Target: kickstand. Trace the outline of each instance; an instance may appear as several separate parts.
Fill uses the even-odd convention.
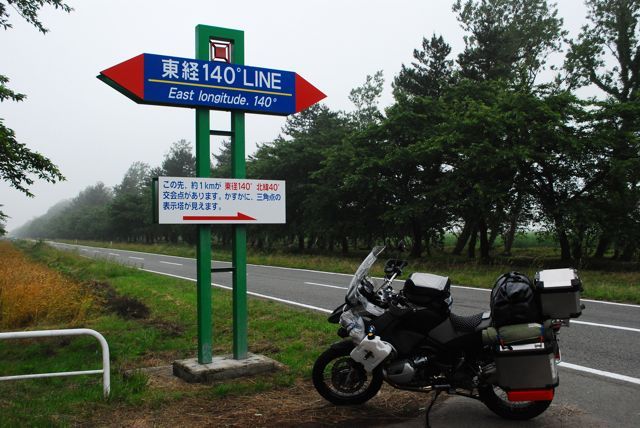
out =
[[[435,403],[439,395],[442,391],[441,390],[437,390],[436,389],[435,394],[428,408],[427,409],[425,416],[426,420],[426,428],[431,428],[429,421],[429,414],[431,409]]]

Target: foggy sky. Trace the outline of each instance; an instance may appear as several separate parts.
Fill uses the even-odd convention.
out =
[[[100,71],[142,53],[152,53],[194,58],[194,30],[197,23],[245,31],[245,61],[247,65],[295,71],[328,95],[324,102],[332,109],[353,110],[348,98],[349,90],[362,84],[367,76],[383,69],[386,83],[381,105],[391,104],[391,82],[403,63],[411,63],[413,49],[418,48],[423,37],[441,33],[457,55],[464,47],[463,34],[451,10],[452,0],[399,0],[394,2],[371,0],[330,1],[190,0],[180,1],[154,0],[67,0],[74,10],[70,15],[47,7],[39,16],[51,32],[43,36],[14,12],[10,18],[14,28],[0,32],[0,73],[10,78],[9,87],[28,96],[24,103],[0,102],[0,115],[6,125],[15,131],[18,141],[50,158],[68,179],[56,185],[37,181],[30,189],[37,196],[31,199],[0,181],[0,203],[3,211],[11,217],[7,223],[9,231],[42,214],[57,201],[73,197],[82,189],[101,180],[110,187],[119,183],[128,167],[137,160],[157,167],[173,142],[184,139],[194,142],[195,114],[192,109],[138,105],[98,80],[96,76]],[[257,144],[271,141],[279,134],[286,118],[247,114],[246,125],[247,154],[253,153]],[[574,37],[584,21],[585,10],[581,0],[561,0],[559,6],[566,27]],[[228,128],[228,119],[223,113],[212,113],[212,128]],[[212,140],[212,151],[218,150],[220,140]]]

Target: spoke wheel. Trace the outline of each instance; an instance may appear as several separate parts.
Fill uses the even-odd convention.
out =
[[[380,389],[383,378],[381,368],[377,368],[370,374],[366,372],[363,366],[352,359],[349,355],[353,347],[342,347],[338,348],[331,348],[324,352],[316,361],[313,368],[313,382],[315,387],[323,397],[334,404],[343,405],[361,404],[373,397]]]

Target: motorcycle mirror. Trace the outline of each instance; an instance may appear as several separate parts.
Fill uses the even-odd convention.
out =
[[[402,274],[402,269],[407,266],[407,261],[398,259],[387,259],[384,269],[385,275],[386,278],[390,278],[394,273],[398,275]]]
[[[390,278],[396,270],[396,266],[397,260],[393,259],[390,259],[386,261],[384,268],[385,278]]]

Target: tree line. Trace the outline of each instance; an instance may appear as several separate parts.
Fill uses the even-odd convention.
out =
[[[325,105],[317,105],[288,119],[279,137],[263,145],[247,160],[248,177],[287,181],[287,225],[252,226],[249,233],[251,244],[262,249],[277,245],[305,249],[314,248],[347,252],[357,244],[406,237],[414,257],[441,247],[447,231],[458,235],[452,253],[488,259],[496,252],[509,254],[517,232],[535,225],[557,240],[563,261],[608,256],[622,260],[637,259],[640,234],[639,90],[640,82],[640,0],[587,0],[587,21],[576,39],[568,39],[555,4],[542,0],[457,0],[452,8],[464,32],[465,49],[456,56],[444,37],[434,34],[414,50],[412,63],[402,66],[392,83],[394,103],[382,111],[378,105],[384,81],[381,71],[367,77],[363,85],[350,91],[353,112],[331,110]],[[72,201],[54,206],[48,214],[27,224],[15,234],[42,237],[87,238],[154,241],[159,240],[193,242],[193,228],[155,225],[140,207],[151,204],[149,178],[156,175],[194,176],[194,161],[190,145],[182,140],[174,145],[160,168],[136,162],[112,190],[101,184],[86,189]],[[213,176],[230,177],[230,145],[226,142],[221,153],[214,157]],[[213,232],[218,241],[229,242],[229,230],[222,228]],[[582,88],[596,88],[599,95],[587,98],[578,95]],[[564,58],[560,67],[548,62],[551,56]]]

